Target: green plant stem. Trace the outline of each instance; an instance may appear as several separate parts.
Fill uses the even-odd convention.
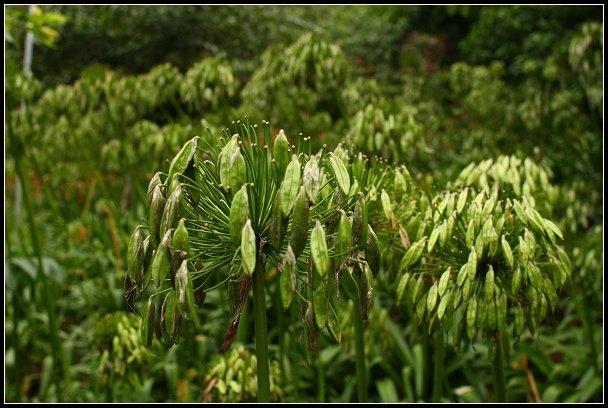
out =
[[[505,342],[503,329],[499,329],[495,345],[492,368],[495,386],[496,402],[500,403],[504,403],[508,402],[505,372]]]
[[[264,269],[259,255],[256,263],[256,267],[253,274],[253,291],[254,313],[257,368],[258,392],[258,402],[269,402],[270,396],[269,362],[268,355],[267,321],[266,314],[265,289],[264,282]]]
[[[66,354],[59,338],[59,328],[56,317],[55,303],[48,278],[44,272],[40,242],[34,219],[34,213],[30,197],[30,189],[29,182],[23,164],[23,153],[19,148],[13,134],[11,123],[9,119],[8,133],[11,140],[11,148],[15,164],[15,168],[18,178],[21,179],[23,188],[23,201],[26,211],[26,215],[28,226],[30,230],[34,255],[37,261],[37,271],[42,287],[42,291],[43,299],[47,314],[49,326],[49,333],[52,350],[53,361],[55,367],[61,365],[63,377],[67,384],[69,380],[69,366]],[[57,383],[57,395],[61,396],[61,385],[59,381]],[[57,354],[59,358],[57,362]]]
[[[353,319],[355,335],[356,374],[358,398],[359,402],[363,403],[367,402],[367,393],[366,370],[364,342],[364,331],[363,322],[360,311],[360,300],[358,299],[353,302]]]
[[[444,377],[444,366],[445,352],[444,335],[442,331],[435,337],[436,341],[436,347],[433,356],[434,362],[433,377],[433,381],[432,402],[439,402],[442,394],[442,388]]]

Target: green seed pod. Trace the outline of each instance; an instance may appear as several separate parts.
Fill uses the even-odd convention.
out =
[[[540,292],[544,291],[542,274],[536,264],[529,262],[526,267],[526,273],[528,277],[530,284]]]
[[[274,141],[273,152],[273,157],[276,167],[277,186],[281,183],[285,174],[285,171],[289,163],[290,152],[289,149],[289,143],[286,136],[282,128],[277,136]]]
[[[425,235],[422,239],[416,242],[408,249],[403,258],[400,264],[400,270],[405,271],[419,260],[422,254],[427,242],[427,238]]]
[[[338,185],[344,194],[348,194],[350,189],[350,178],[346,168],[344,164],[341,159],[331,152],[329,155],[330,167],[333,174]]]
[[[296,155],[294,154],[291,161],[288,165],[285,172],[285,176],[280,188],[281,204],[281,208],[284,216],[287,217],[290,213],[294,205],[294,201],[300,188],[301,176],[300,164]]]
[[[357,283],[353,276],[351,271],[347,268],[343,268],[340,274],[340,287],[348,299],[355,301],[359,298],[359,288]]]
[[[461,191],[459,195],[458,200],[456,207],[457,214],[461,214],[465,206],[467,200],[468,188],[466,188]]]
[[[157,172],[150,181],[148,187],[146,198],[146,203],[147,201],[148,206],[151,206],[153,195],[155,190],[157,186],[162,186],[161,176],[160,178],[161,173]]]
[[[230,193],[234,196],[247,181],[247,169],[245,160],[242,155],[239,147],[236,147],[229,161],[228,185]]]
[[[470,265],[467,261],[467,263],[463,264],[460,269],[457,275],[456,283],[458,287],[463,287],[461,286],[464,284],[465,278],[466,280],[468,276],[468,272]]]
[[[506,327],[507,304],[507,296],[504,291],[500,291],[500,295],[497,298],[497,304],[496,302],[497,310],[496,309],[497,316],[497,328]]]
[[[144,239],[141,231],[142,226],[138,225],[131,237],[129,242],[127,254],[127,275],[140,286],[141,283],[142,256]]]
[[[164,236],[169,229],[173,228],[178,218],[181,211],[182,189],[179,185],[168,198],[162,215],[160,226],[160,236]]]
[[[314,317],[314,313],[312,305],[309,301],[307,307],[304,319],[304,328],[307,339],[307,357],[308,363],[312,365],[317,357],[318,351],[318,338],[319,330],[316,324]]]
[[[424,321],[424,316],[426,309],[427,299],[426,301],[427,296],[425,293],[420,300],[416,303],[415,313],[417,322],[420,326]]]
[[[436,283],[431,286],[431,287],[428,293],[427,298],[427,303],[426,308],[430,315],[431,312],[432,313],[437,303],[438,293],[438,287],[437,283]]]
[[[475,239],[475,224],[473,219],[471,219],[467,227],[466,236],[466,244],[469,248],[474,245]]]
[[[241,241],[241,248],[242,266],[244,271],[248,276],[252,276],[255,269],[256,261],[256,255],[257,251],[256,246],[256,238],[255,233],[251,225],[251,220],[248,218],[242,230]]]
[[[219,173],[219,177],[222,187],[226,190],[230,184],[229,177],[230,179],[230,162],[239,143],[239,134],[234,134],[231,139],[222,149],[220,154]]]
[[[381,256],[378,239],[375,233],[370,225],[368,225],[368,239],[366,247],[365,252],[366,261],[369,266],[369,268],[374,275],[378,274],[380,269],[381,263]]]
[[[184,251],[187,255],[190,251],[189,236],[187,230],[185,226],[185,219],[183,218],[179,221],[178,225],[173,234],[172,243],[173,250],[177,250]]]
[[[476,321],[476,327],[479,329],[483,329],[486,322],[487,315],[488,303],[483,301],[479,301],[477,304]]]
[[[303,185],[309,200],[313,204],[317,203],[319,196],[321,184],[320,170],[317,161],[316,156],[312,155],[304,167],[303,176]]]
[[[472,282],[475,278],[476,273],[477,269],[477,265],[478,255],[475,247],[472,247],[468,259],[469,268],[468,269],[468,279]]]
[[[229,218],[229,226],[231,239],[234,244],[238,244],[241,237],[241,230],[249,215],[247,187],[243,185],[234,196],[231,204]]]
[[[191,321],[197,329],[200,326],[194,300],[194,294],[192,280],[188,268],[188,264],[187,260],[184,260],[177,271],[175,279],[176,285],[176,290],[178,307],[190,322]]]
[[[389,225],[393,226],[395,222],[394,219],[394,215],[391,203],[390,198],[387,192],[383,189],[381,195],[381,201],[383,209],[385,216],[389,223]]]
[[[467,323],[467,334],[470,340],[474,341],[477,334],[475,323],[476,323],[477,300],[475,295],[470,298],[468,303],[466,319]]]
[[[472,280],[466,279],[463,286],[462,290],[463,298],[467,302],[473,292],[473,286],[477,286],[475,281],[470,281]]]
[[[140,287],[142,288],[142,292],[147,286],[150,281],[151,273],[151,263],[154,250],[152,249],[151,238],[149,235],[143,242],[142,259],[142,265],[140,274],[141,278],[141,282]]]
[[[282,245],[285,234],[285,220],[282,213],[281,206],[280,192],[278,192],[275,197],[273,204],[271,217],[270,224],[270,232],[271,242],[275,251],[279,251]]]
[[[343,210],[339,210],[341,214],[340,219],[338,226],[338,231],[336,240],[335,245],[335,263],[337,269],[341,268],[342,264],[346,259],[352,247],[352,227],[350,221]]]
[[[316,224],[311,233],[310,238],[310,246],[312,257],[316,271],[322,277],[326,275],[329,267],[329,258],[327,245],[325,236],[325,232],[320,222],[317,219]]]
[[[451,274],[451,267],[448,267],[444,273],[442,275],[439,281],[438,288],[438,292],[439,296],[444,296],[448,288],[448,286]]]
[[[528,217],[527,217],[524,209],[519,201],[515,200],[513,200],[513,207],[520,222],[527,226],[528,224]]]
[[[140,330],[141,338],[143,345],[147,348],[151,348],[153,337],[155,325],[156,313],[156,308],[154,299],[154,295],[148,299],[145,311],[142,316]]]
[[[443,222],[440,229],[439,238],[439,243],[441,248],[444,248],[448,241],[451,236],[453,229],[455,221],[455,216],[452,214],[447,220]]]
[[[406,290],[407,286],[412,274],[410,273],[405,273],[400,279],[397,288],[397,303],[399,304]]]
[[[167,180],[170,182],[173,178],[174,175],[179,175],[183,174],[187,171],[189,167],[193,165],[193,161],[196,151],[198,143],[199,137],[195,136],[194,138],[185,143],[181,150],[174,158],[171,163],[168,174]]]
[[[328,301],[326,285],[322,284],[314,290],[313,295],[313,305],[315,321],[319,329],[323,329],[326,325],[328,318]]]
[[[475,248],[477,256],[481,259],[483,256],[484,246],[484,242],[483,235],[480,233],[477,237],[475,241]]]
[[[160,318],[161,320],[161,330],[165,343],[171,345],[176,344],[179,328],[180,315],[178,311],[175,289],[171,289],[167,294],[162,305]]]
[[[517,295],[519,292],[521,285],[522,277],[522,273],[521,269],[518,265],[512,276],[511,285],[511,292],[513,296]]]
[[[290,245],[288,245],[287,250],[283,259],[283,268],[280,279],[280,290],[282,302],[284,309],[287,309],[290,305],[292,301],[293,295],[296,289],[297,277],[296,262],[296,258]]]
[[[309,206],[304,187],[300,186],[299,191],[295,199],[295,203],[292,218],[292,232],[290,242],[291,245],[296,258],[298,258],[304,249],[308,238],[309,218]]]
[[[417,303],[420,299],[422,297],[424,285],[424,279],[422,274],[420,274],[417,279],[416,284],[413,291],[412,298],[412,303]]]
[[[488,302],[486,306],[486,328],[490,330],[493,330],[497,328],[497,309],[496,300],[492,298],[492,301]]]
[[[504,235],[501,238],[501,242],[503,253],[509,267],[509,268],[513,268],[514,260],[512,251],[510,246]]]
[[[160,287],[170,269],[170,263],[171,259],[170,248],[172,233],[172,229],[169,229],[164,235],[160,243],[153,256],[151,267],[151,276],[157,288]]]
[[[339,343],[341,342],[341,330],[339,320],[336,313],[330,303],[329,305],[330,313],[328,313],[327,327],[329,332],[335,340]]]
[[[155,248],[159,244],[161,236],[161,227],[160,227],[166,201],[164,196],[161,191],[161,186],[157,185],[153,191],[150,206],[148,220],[149,228],[152,244]]]
[[[490,265],[485,277],[484,293],[486,302],[490,302],[494,297],[495,288],[494,279],[494,273],[492,265]]]
[[[440,226],[436,226],[432,231],[428,240],[428,244],[427,249],[428,253],[431,253],[433,248],[435,245],[439,237],[441,230]]]
[[[451,291],[446,293],[446,295],[442,297],[437,310],[437,317],[443,324],[443,317],[446,316],[446,311],[450,308],[452,299],[452,293]],[[444,327],[449,327],[449,325],[444,324]]]

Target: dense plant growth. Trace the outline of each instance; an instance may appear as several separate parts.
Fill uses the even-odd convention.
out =
[[[11,402],[601,402],[603,386],[603,154],[603,29],[597,7],[587,6],[325,6],[319,7],[169,6],[13,6],[6,8],[5,199],[5,396]],[[33,74],[21,71],[26,30],[34,33]]]

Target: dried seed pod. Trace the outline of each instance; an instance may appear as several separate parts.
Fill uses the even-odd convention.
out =
[[[280,290],[282,302],[284,309],[287,309],[290,305],[292,301],[293,295],[296,289],[297,277],[296,258],[290,245],[288,245],[287,250],[283,259],[283,268],[280,279]]]
[[[235,244],[239,243],[241,236],[241,230],[249,215],[247,187],[243,185],[234,196],[231,204],[229,216],[229,227],[231,240]]]
[[[252,276],[255,269],[256,261],[256,255],[257,251],[256,246],[256,238],[255,233],[251,225],[251,220],[248,218],[242,230],[241,243],[241,248],[242,266],[244,271],[248,276]]]
[[[346,168],[343,162],[339,157],[332,153],[329,154],[330,167],[332,172],[339,187],[344,194],[348,194],[350,189],[350,178]]]
[[[320,222],[317,219],[316,224],[311,233],[310,238],[310,245],[311,253],[315,268],[318,274],[322,277],[326,275],[329,267],[329,255],[325,236],[325,232]]]
[[[378,239],[375,233],[370,225],[368,225],[368,238],[366,247],[365,252],[366,261],[371,271],[374,275],[378,273],[380,269],[381,263],[381,256]]]
[[[170,263],[171,257],[170,250],[170,246],[172,234],[172,229],[169,229],[164,235],[160,243],[153,256],[151,267],[151,276],[157,288],[161,285],[170,269]]]
[[[285,171],[289,163],[290,152],[289,149],[289,143],[286,136],[282,128],[274,141],[273,152],[273,159],[275,163],[276,167],[276,175],[277,179],[276,181],[278,186],[282,182],[285,174]]]
[[[307,306],[305,315],[304,320],[304,329],[306,334],[307,340],[307,359],[309,364],[313,364],[316,359],[318,352],[318,338],[319,330],[316,325],[314,317],[313,307],[311,303],[307,301]]]
[[[280,191],[281,199],[281,209],[285,218],[289,215],[294,205],[294,201],[299,190],[301,182],[301,172],[299,160],[295,154],[294,154],[291,161],[288,165],[285,171],[285,176],[281,185]]]
[[[291,245],[296,258],[300,256],[305,247],[308,238],[309,218],[309,206],[304,187],[300,186],[299,191],[296,197],[292,217],[292,232],[290,242]]]

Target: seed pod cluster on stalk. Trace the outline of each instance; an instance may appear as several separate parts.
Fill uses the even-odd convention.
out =
[[[128,244],[127,261],[127,274],[125,278],[125,291],[128,299],[136,300],[146,292],[151,282],[158,291],[150,296],[142,313],[141,326],[141,336],[143,344],[147,347],[151,347],[154,336],[159,333],[165,344],[174,345],[179,341],[180,324],[182,320],[192,322],[196,327],[200,327],[192,275],[193,265],[189,262],[190,250],[190,239],[184,216],[191,210],[184,199],[181,180],[188,174],[193,174],[196,150],[200,139],[195,137],[184,145],[171,163],[167,177],[163,183],[161,173],[156,173],[149,184],[147,196],[149,212],[147,229],[142,225],[137,226]],[[144,238],[146,229],[149,234]]]
[[[571,266],[567,255],[557,242],[563,238],[562,233],[553,222],[543,217],[532,207],[523,201],[499,196],[498,187],[494,185],[489,195],[485,190],[477,191],[469,186],[458,191],[442,193],[436,196],[426,217],[428,227],[423,236],[413,242],[401,261],[400,274],[396,291],[397,301],[406,303],[418,323],[432,334],[442,329],[447,332],[455,325],[453,344],[458,347],[464,332],[472,343],[480,332],[485,339],[494,339],[499,330],[509,327],[516,340],[527,328],[533,335],[546,316],[558,306],[560,290],[570,278]]]
[[[297,148],[290,144],[284,131],[280,130],[273,139],[269,123],[264,122],[260,128],[238,121],[219,138],[194,138],[185,145],[172,162],[166,180],[160,172],[151,179],[147,197],[149,209],[148,225],[149,237],[144,237],[145,227],[138,225],[131,240],[126,290],[141,296],[152,281],[158,291],[151,295],[142,323],[152,321],[152,309],[159,318],[162,337],[170,344],[177,342],[180,325],[185,319],[200,328],[197,294],[201,287],[216,287],[226,282],[231,289],[231,319],[221,351],[228,350],[236,335],[240,317],[256,274],[275,266],[279,272],[278,282],[282,305],[288,309],[297,301],[303,309],[309,354],[313,357],[319,331],[326,328],[338,342],[341,338],[337,300],[354,299],[361,301],[362,317],[366,320],[373,303],[373,278],[381,266],[381,253],[378,238],[369,220],[369,200],[380,200],[375,190],[384,188],[389,172],[372,174],[361,156],[350,161],[346,150],[311,152],[305,141]],[[351,177],[349,169],[358,165],[358,180]],[[146,341],[150,340],[146,330]]]

